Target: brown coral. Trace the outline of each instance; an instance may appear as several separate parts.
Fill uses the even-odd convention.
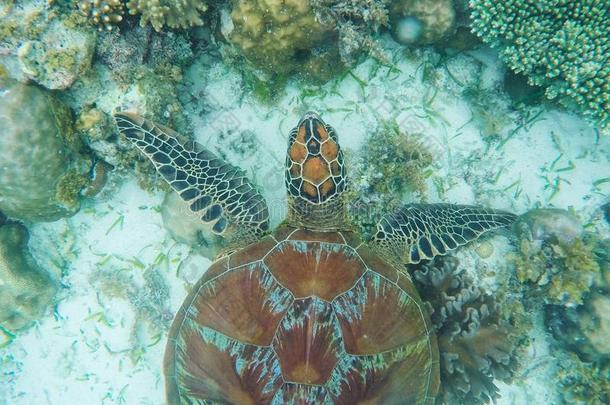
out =
[[[423,265],[412,272],[415,283],[431,313],[431,318],[438,337],[441,360],[441,401],[446,404],[462,403],[467,404],[480,404],[487,403],[497,397],[498,389],[494,383],[494,378],[507,382],[512,378],[517,365],[516,357],[517,336],[511,331],[514,327],[514,320],[501,315],[499,301],[474,285],[472,280],[464,275],[459,268],[459,262],[455,257],[447,256]]]
[[[86,16],[92,24],[98,26],[98,31],[106,30],[110,31],[114,29],[115,26],[123,20],[124,10],[125,8],[122,0],[79,0],[77,5],[82,14]]]
[[[256,0],[250,1],[232,0],[233,10],[223,29],[224,34],[230,42],[240,49],[244,56],[257,68],[272,75],[276,80],[291,74],[296,73],[315,80],[327,80],[340,64],[336,41],[336,34],[332,26],[321,24],[317,21],[309,0]]]
[[[200,0],[127,0],[126,5],[130,15],[141,14],[140,25],[143,26],[150,23],[157,32],[161,31],[164,25],[166,25],[171,28],[188,28],[203,25],[203,21],[201,16],[208,8],[207,2]]]

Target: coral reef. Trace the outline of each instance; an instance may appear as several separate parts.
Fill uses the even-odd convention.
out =
[[[4,9],[0,9],[0,52],[3,56],[0,65],[9,77],[22,81],[33,81],[49,89],[65,89],[69,87],[90,68],[96,41],[96,34],[78,13],[57,12],[43,2],[31,0],[8,5]]]
[[[116,25],[122,21],[125,9],[125,6],[123,0],[78,0],[77,5],[79,9],[100,31],[105,30],[113,30]]]
[[[111,115],[114,110],[130,110],[149,117],[163,117],[166,124],[187,135],[191,130],[177,95],[183,90],[176,85],[182,80],[183,68],[191,62],[193,54],[188,34],[169,32],[158,34],[150,27],[136,26],[122,32],[116,30],[100,32],[95,57],[96,63],[90,74],[80,80],[67,92],[62,94],[62,98],[71,106],[76,116],[75,129],[89,150],[95,154],[95,165],[91,173],[94,177],[90,186],[82,194],[89,196],[99,192],[111,168],[118,173],[128,169],[131,174],[135,165],[138,182],[147,190],[166,187],[166,183],[157,175],[152,165],[145,159],[124,139],[118,135]]]
[[[392,27],[396,38],[403,43],[416,44],[429,44],[444,38],[454,27],[454,13],[452,0],[427,0],[423,2],[411,0],[308,0],[304,1],[254,0],[232,0],[233,9],[230,15],[222,19],[222,31],[225,37],[238,48],[253,65],[264,72],[275,75],[278,80],[295,73],[316,81],[325,81],[344,67],[354,65],[362,54],[366,54],[384,63],[389,63],[389,58],[375,37],[381,29]],[[410,41],[405,38],[411,30],[410,22],[415,24],[417,32]]]
[[[4,328],[9,331],[18,331],[27,327],[34,321],[41,317],[52,302],[58,287],[58,283],[53,277],[38,266],[28,249],[28,232],[24,226],[17,224],[7,224],[0,227],[0,329]]]
[[[94,25],[100,30],[112,31],[116,25],[122,21],[126,9],[130,15],[140,15],[140,25],[144,27],[149,24],[159,33],[165,26],[172,28],[189,28],[203,25],[202,15],[208,10],[208,2],[201,0],[77,0],[77,5],[81,13]]]
[[[580,111],[603,126],[610,124],[610,63],[607,56],[610,51],[610,9],[606,3],[593,0],[562,1],[552,0],[510,0],[502,2],[483,0],[470,0],[472,29],[486,42],[500,51],[501,58],[514,71],[526,75],[530,84],[544,87],[546,97],[574,110]]]
[[[164,77],[166,81],[179,82],[182,78],[182,69],[190,64],[193,58],[192,45],[186,34],[172,32],[156,33],[149,27],[135,27],[120,33],[116,31],[105,32],[99,35],[99,43],[96,49],[96,56],[102,64],[108,67],[119,81],[126,84],[131,84],[138,79],[147,74],[145,67]]]
[[[90,162],[79,154],[80,143],[73,133],[70,111],[64,105],[51,95],[35,86],[24,85],[11,80],[0,80],[0,89],[2,93],[0,100],[0,119],[3,124],[3,134],[0,140],[0,161],[7,162],[0,167],[0,209],[9,217],[30,221],[52,221],[72,214],[78,210],[80,189],[86,184]]]
[[[518,254],[512,258],[516,268],[516,274],[519,282],[538,287],[536,290],[528,289],[529,294],[541,294],[545,303],[572,306],[582,304],[584,295],[590,291],[594,283],[600,276],[600,267],[597,262],[594,250],[598,242],[594,236],[582,233],[582,229],[577,219],[568,211],[552,209],[537,209],[525,214],[516,225],[520,238],[518,245]]]
[[[158,33],[166,26],[172,28],[189,28],[204,25],[202,16],[208,9],[208,2],[201,0],[75,0],[81,13],[95,26],[100,30],[113,31],[118,24],[123,20],[126,9],[130,15],[140,15],[140,25],[144,27],[150,24]]]
[[[388,7],[392,0],[358,0],[354,1],[344,0],[311,0],[312,7],[320,23],[329,26],[335,26],[339,36],[339,51],[342,61],[347,65],[353,65],[360,54],[366,53],[375,58],[384,61],[388,59],[384,52],[374,37],[381,27],[389,27],[389,14]]]
[[[391,24],[393,37],[400,43],[408,45],[423,45],[435,43],[442,39],[452,32],[455,24],[455,12],[452,0],[395,0],[390,7]]]
[[[135,257],[127,262],[113,259],[106,260],[99,270],[90,275],[90,282],[95,286],[99,302],[103,310],[98,315],[103,319],[107,319],[106,311],[112,307],[126,309],[135,315],[130,326],[129,347],[113,353],[125,353],[134,364],[138,364],[149,351],[162,340],[163,334],[168,330],[174,315],[169,303],[170,289],[159,267],[165,259],[158,259],[165,256],[159,254],[154,266],[147,268]],[[137,268],[142,271],[130,271],[125,268],[126,263],[129,269]]]
[[[610,361],[610,324],[610,304],[609,289],[599,291],[595,291],[585,300],[584,304],[577,307],[567,308],[555,305],[549,305],[545,307],[545,322],[557,340],[567,349],[576,353],[585,361],[591,362],[598,361]]]
[[[498,297],[489,295],[475,285],[471,279],[464,275],[455,256],[438,257],[433,261],[410,270],[417,289],[430,310],[432,322],[437,334],[441,359],[441,387],[440,400],[446,404],[483,404],[494,400],[498,394],[498,389],[494,383],[494,378],[509,383],[517,367],[517,358],[519,318],[523,311],[513,310],[514,303],[508,305]]]
[[[257,68],[271,75],[273,80],[281,80],[281,78],[294,73],[313,80],[328,80],[341,65],[339,54],[336,44],[337,35],[332,26],[328,26],[317,22],[309,0],[231,0],[233,7],[229,17],[222,19],[223,24],[222,31],[225,37],[242,52],[245,57]]]
[[[399,206],[405,193],[414,192],[425,198],[426,191],[426,168],[431,165],[433,158],[429,150],[416,139],[416,134],[404,134],[395,123],[383,122],[364,147],[360,158],[352,164],[355,173],[351,180],[352,186],[349,192],[350,200],[350,212],[354,221],[361,229],[364,235],[368,235],[373,231],[381,211],[387,212]]]
[[[121,32],[115,30],[108,32],[100,33],[95,55],[96,59],[101,64],[108,67],[118,81],[125,83],[130,83],[134,81],[141,66],[145,64],[145,59],[150,43],[151,31],[151,27],[133,27],[135,28]]]
[[[128,0],[126,6],[131,15],[141,14],[140,21],[140,25],[143,26],[150,23],[156,31],[160,32],[165,24],[171,28],[188,28],[203,25],[201,14],[208,10],[208,6],[207,2],[200,0]]]
[[[610,364],[599,364],[583,362],[574,354],[561,355],[557,369],[556,377],[558,381],[561,395],[563,403],[578,405],[605,405],[610,403]]]
[[[610,365],[610,321],[610,261],[608,257],[610,246],[610,239],[599,241],[593,251],[601,269],[601,276],[596,279],[589,293],[584,297],[583,304],[576,307],[567,307],[555,305],[549,305],[545,307],[545,323],[557,341],[565,348],[578,354],[583,361],[592,362],[605,362]]]
[[[191,64],[194,56],[191,43],[186,36],[178,33],[169,32],[162,35],[155,33],[151,34],[150,44],[148,48],[149,57],[147,61],[148,65],[158,74],[165,76],[176,82],[180,81],[182,77],[181,69]]]

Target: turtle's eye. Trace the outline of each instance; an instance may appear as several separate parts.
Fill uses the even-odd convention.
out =
[[[321,203],[344,190],[344,182],[343,157],[333,129],[324,123],[316,113],[307,113],[301,120],[296,128],[291,131],[288,148],[286,180],[289,191],[294,197],[298,196],[314,203]]]

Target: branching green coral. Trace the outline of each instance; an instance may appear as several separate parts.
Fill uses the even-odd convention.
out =
[[[207,2],[200,0],[130,0],[125,3],[130,15],[141,14],[140,25],[144,26],[149,22],[156,31],[160,31],[166,25],[171,28],[188,28],[203,25],[201,14],[205,12],[208,8]]]
[[[481,0],[470,0],[472,28],[484,41],[499,49],[502,58],[513,71],[527,75],[530,84],[545,87],[548,99],[557,99],[564,106],[580,111],[603,126],[610,124],[610,10],[607,1],[587,0],[512,0],[503,1]]]

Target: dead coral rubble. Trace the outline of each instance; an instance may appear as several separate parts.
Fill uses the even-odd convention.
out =
[[[517,357],[518,337],[514,331],[517,321],[508,311],[503,313],[497,297],[493,297],[474,285],[473,281],[463,274],[455,257],[448,256],[438,258],[413,270],[412,274],[415,284],[431,313],[432,322],[438,337],[441,360],[441,386],[440,401],[445,404],[483,404],[494,400],[498,395],[498,389],[494,383],[494,378],[506,382],[510,381],[517,367]]]

